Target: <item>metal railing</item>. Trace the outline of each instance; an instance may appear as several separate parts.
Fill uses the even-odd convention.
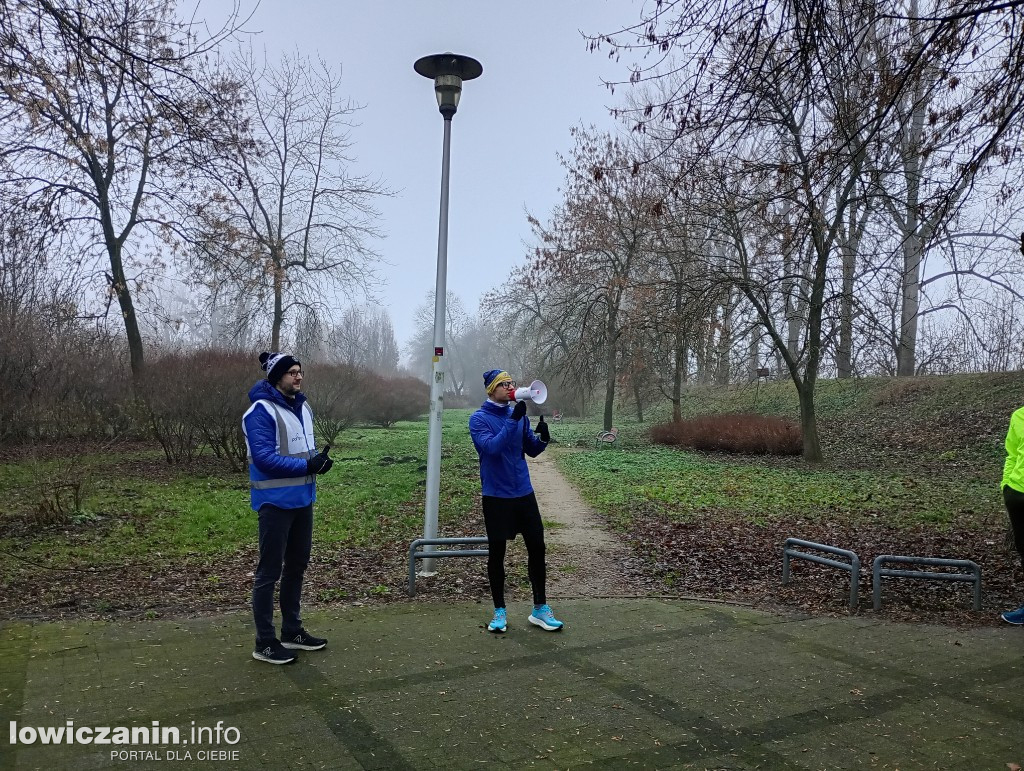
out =
[[[427,558],[488,556],[489,552],[487,549],[460,549],[444,551],[417,551],[422,546],[482,544],[487,544],[489,540],[485,537],[463,537],[455,538],[417,539],[412,542],[409,549],[409,560],[408,593],[410,597],[415,595],[415,560]]]
[[[858,602],[858,585],[860,569],[860,561],[858,556],[852,551],[828,545],[816,543],[795,538],[787,538],[784,544],[783,555],[783,572],[782,583],[787,585],[790,575],[790,558],[804,559],[815,563],[837,568],[851,574],[849,606],[851,610],[856,609]],[[822,556],[799,551],[792,547],[800,547],[806,549],[812,549],[844,557],[850,560],[850,563],[841,562]]]
[[[981,609],[981,567],[971,560],[885,555],[880,555],[873,561],[873,609],[878,610],[881,606],[881,577],[896,577],[963,582],[973,582],[973,609],[977,611]],[[970,570],[970,573],[945,573],[883,568],[882,565],[888,563],[911,564],[963,568]]]

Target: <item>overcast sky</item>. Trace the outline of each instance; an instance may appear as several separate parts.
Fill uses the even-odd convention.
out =
[[[607,108],[617,99],[601,83],[601,78],[620,80],[628,73],[602,53],[589,53],[580,32],[610,33],[637,21],[640,0],[526,0],[496,4],[485,0],[263,0],[245,27],[259,33],[254,44],[265,46],[270,59],[294,50],[342,66],[341,92],[363,105],[353,137],[359,172],[378,173],[397,196],[380,202],[385,239],[375,246],[389,264],[380,271],[387,281],[379,300],[389,310],[399,345],[404,347],[413,332],[413,311],[435,287],[443,121],[437,109],[432,82],[413,72],[413,62],[424,55],[449,51],[471,56],[483,63],[483,76],[465,84],[458,112],[453,121],[448,254],[448,289],[458,294],[470,312],[475,312],[480,295],[504,282],[512,267],[525,261],[524,243],[530,236],[524,209],[544,220],[557,200],[564,175],[556,154],[571,150],[570,127],[580,124],[614,128]],[[199,15],[214,21],[230,3],[226,0],[202,0]]]

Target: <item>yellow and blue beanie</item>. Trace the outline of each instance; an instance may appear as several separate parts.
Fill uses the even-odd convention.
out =
[[[498,384],[507,380],[511,380],[511,377],[503,370],[493,369],[484,373],[483,378],[486,392],[489,396],[493,394]]]

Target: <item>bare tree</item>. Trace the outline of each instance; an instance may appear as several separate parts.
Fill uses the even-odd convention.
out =
[[[913,374],[917,322],[920,315],[924,261],[936,238],[967,199],[979,174],[993,167],[1018,163],[1013,149],[1021,139],[1024,90],[1024,2],[893,0],[861,5],[831,1],[766,3],[756,0],[709,4],[665,0],[643,7],[640,23],[616,33],[591,36],[589,46],[616,54],[644,53],[627,80],[634,85],[659,84],[618,112],[635,130],[656,133],[664,142],[693,141],[694,131],[735,121],[744,124],[759,105],[747,84],[774,78],[780,61],[789,69],[787,99],[807,105],[820,95],[843,109],[833,112],[833,119],[842,118],[849,147],[876,151],[869,161],[878,211],[886,211],[897,232],[901,279],[901,303],[897,345],[898,373]],[[850,250],[865,212],[849,212],[844,245],[847,277],[856,270],[857,255]],[[844,289],[846,326],[839,342],[840,372],[849,372],[851,293],[849,279]],[[867,168],[857,152],[847,152],[848,162]],[[713,139],[700,145],[708,153],[721,144]],[[848,178],[849,168],[835,170]]]
[[[531,372],[548,384],[551,391],[560,393],[559,404],[582,414],[589,393],[588,389],[564,388],[569,383],[592,382],[600,376],[601,368],[594,351],[593,329],[583,325],[586,306],[577,296],[578,287],[568,283],[539,280],[534,266],[516,269],[505,283],[485,295],[481,304],[502,334],[494,336],[496,349],[501,351],[501,360],[511,362],[518,372]]]
[[[340,95],[340,75],[322,61],[312,62],[297,54],[285,57],[275,66],[258,62],[251,52],[241,54],[220,87],[226,114],[217,154],[204,165],[212,188],[209,200],[198,207],[204,248],[193,253],[197,275],[206,277],[211,271],[228,280],[238,296],[255,295],[261,299],[260,309],[270,317],[271,348],[279,349],[285,321],[293,307],[321,315],[334,290],[346,295],[370,289],[375,283],[374,265],[378,257],[369,244],[380,235],[373,200],[389,193],[380,182],[353,172],[351,129],[357,107]]]
[[[398,370],[399,353],[390,317],[386,309],[378,306],[366,305],[349,307],[342,314],[339,321],[329,330],[326,346],[328,357],[331,361],[370,371],[382,375],[394,375]]]
[[[467,356],[471,335],[477,324],[477,319],[467,311],[460,297],[449,289],[446,296],[445,356],[447,361],[446,389],[456,397],[463,397],[469,379],[479,375],[477,361]],[[429,382],[432,364],[433,349],[434,293],[432,290],[414,312],[414,324],[417,330],[406,346],[413,372]]]
[[[65,244],[55,237],[44,212],[17,206],[0,208],[0,438],[17,440],[32,437],[79,435],[111,435],[124,428],[127,411],[123,410],[123,346],[116,333],[111,335],[102,319],[83,313],[82,278],[79,267],[58,256]]]
[[[107,286],[124,320],[133,374],[138,377],[144,365],[143,342],[134,298],[146,265],[144,244],[165,239],[180,231],[174,210],[188,189],[187,164],[190,148],[209,113],[207,95],[198,86],[198,70],[206,44],[198,42],[191,26],[176,19],[173,5],[159,0],[96,0],[92,2],[6,2],[0,13],[0,119],[5,127],[0,137],[0,161],[6,169],[2,183],[6,194],[45,208],[55,226],[76,231],[105,258]]]
[[[594,345],[588,347],[588,355],[599,356],[604,378],[604,428],[611,430],[623,334],[630,321],[629,309],[636,307],[630,298],[639,264],[650,255],[656,220],[663,211],[662,190],[655,176],[631,163],[631,152],[622,139],[578,129],[573,132],[577,142],[570,157],[563,161],[568,174],[563,203],[547,227],[532,219],[538,246],[534,260],[534,280],[540,283],[561,285],[567,289],[568,305],[581,331],[586,330],[594,337]]]

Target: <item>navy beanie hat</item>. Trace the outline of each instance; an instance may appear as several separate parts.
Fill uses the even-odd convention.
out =
[[[289,354],[276,352],[264,352],[260,354],[259,359],[262,368],[267,374],[267,379],[272,385],[276,385],[287,371],[292,367],[296,365],[301,366],[301,362]]]

